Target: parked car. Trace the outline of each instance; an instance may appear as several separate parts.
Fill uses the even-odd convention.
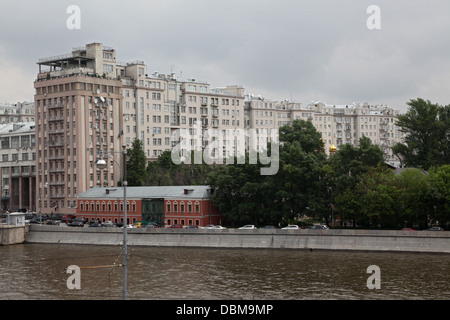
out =
[[[60,221],[56,219],[52,218],[54,219],[49,219],[46,221],[46,225],[58,225],[58,226],[60,225]]]
[[[88,225],[88,227],[104,227],[103,224],[98,221],[91,221]]]
[[[211,229],[225,229],[227,228],[220,225],[216,225]]]
[[[428,231],[444,231],[444,229],[438,226],[436,226],[426,229]]]
[[[284,229],[299,229],[301,228],[297,225],[288,225],[288,226],[281,228]]]
[[[30,223],[37,224],[42,224],[47,220],[46,217],[42,216],[37,216],[33,217],[30,221]]]
[[[115,227],[116,225],[111,221],[106,221],[102,223],[102,226],[105,227]]]
[[[208,229],[213,229],[214,227],[214,225],[210,224],[208,225],[207,225],[203,228]]]
[[[87,221],[83,218],[76,218],[67,224],[68,226],[77,227],[84,227],[84,225],[86,222]]]
[[[171,225],[167,227],[169,228],[183,228],[183,226],[179,224],[174,224],[176,225]]]
[[[276,229],[275,226],[269,225],[267,225],[263,228],[266,229]]]
[[[199,226],[195,225],[190,225],[185,228],[194,229],[199,229]]]
[[[69,223],[75,219],[77,217],[74,215],[66,215],[62,217],[61,222]]]
[[[237,229],[258,229],[254,226],[256,225],[245,225],[239,228]]]
[[[133,224],[136,228],[144,228],[145,226],[143,222],[142,221],[138,221]]]
[[[416,231],[414,229],[410,228],[405,228],[401,229],[401,231]]]
[[[144,227],[149,228],[160,228],[160,226],[158,222],[150,222]]]
[[[305,229],[321,230],[325,230],[329,229],[328,226],[324,225],[312,225],[314,226],[310,226]]]

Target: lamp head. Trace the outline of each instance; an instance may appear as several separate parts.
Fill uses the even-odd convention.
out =
[[[95,163],[97,164],[97,168],[101,170],[105,169],[107,165],[106,161],[102,159],[100,159]]]

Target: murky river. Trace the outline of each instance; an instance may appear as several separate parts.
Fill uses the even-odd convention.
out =
[[[438,254],[288,250],[236,249],[129,247],[128,276],[128,298],[139,300],[145,299],[232,300],[240,299],[253,300],[312,300],[382,300],[401,299],[450,300],[450,254]],[[122,299],[123,269],[118,265],[123,262],[122,247],[104,246],[22,244],[24,245],[0,246],[0,299],[30,299],[37,300],[66,299],[85,299],[89,300]],[[80,289],[68,289],[66,268],[72,265],[80,266]],[[380,289],[368,289],[367,280],[373,274],[367,272],[367,268],[373,265],[379,266]]]

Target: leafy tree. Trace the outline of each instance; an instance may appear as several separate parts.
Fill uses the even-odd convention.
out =
[[[276,224],[282,221],[286,223],[291,222],[307,211],[311,214],[323,214],[321,203],[317,201],[317,196],[323,185],[320,180],[322,172],[322,167],[326,158],[323,148],[321,136],[310,122],[299,120],[294,120],[291,126],[284,126],[280,128],[279,169],[276,175],[262,176],[260,172],[261,164],[249,164],[249,156],[247,152],[245,164],[236,164],[222,166],[218,171],[210,174],[208,182],[214,189],[213,201],[226,215],[230,223],[251,223],[260,224],[265,223]]]
[[[310,153],[324,153],[324,144],[321,135],[310,121],[300,120],[294,120],[291,125],[286,125],[282,126],[279,130],[279,139],[282,144],[297,142],[299,143],[303,151]]]
[[[147,168],[147,178],[146,185],[202,185],[206,183],[207,177],[210,172],[217,169],[217,165],[208,165],[203,160],[201,164],[187,164],[183,163],[179,164],[175,164],[172,160],[171,151],[165,151],[159,156],[157,161],[150,162]],[[194,157],[195,151],[192,151],[192,157]]]
[[[249,156],[246,152],[246,160],[244,164],[238,164],[237,158],[233,165],[226,165],[222,166],[216,171],[211,173],[208,177],[207,182],[213,189],[212,201],[219,210],[224,213],[227,223],[232,224],[252,223],[257,224],[263,219],[265,201],[262,197],[262,191],[264,184],[265,176],[260,176],[260,164],[249,164]]]
[[[379,146],[372,144],[368,137],[362,137],[359,142],[359,146],[355,146],[348,144],[342,145],[336,153],[328,160],[330,171],[328,174],[328,188],[332,189],[334,199],[336,206],[336,213],[340,216],[341,220],[352,220],[355,227],[357,219],[362,223],[361,219],[363,206],[360,200],[360,195],[357,189],[358,180],[360,176],[368,172],[372,169],[384,163],[383,152]],[[355,198],[355,194],[359,196]],[[362,219],[367,222],[367,219]]]
[[[429,175],[430,195],[432,203],[429,208],[432,210],[431,217],[432,223],[438,223],[443,226],[450,227],[450,165],[443,165],[445,166],[431,168]]]
[[[444,165],[450,163],[450,105],[443,107],[424,100],[420,98],[412,100],[408,103],[410,107],[406,114],[398,116],[397,126],[399,126],[401,131],[406,135],[403,143],[397,143],[392,149],[402,162],[404,166],[421,168],[427,170],[431,167]]]
[[[146,165],[147,167],[147,159],[144,152],[142,143],[139,139],[135,139],[132,144],[131,148],[127,150],[127,156],[128,158],[126,166],[127,170],[127,181],[129,186],[143,186],[146,184],[147,176]]]

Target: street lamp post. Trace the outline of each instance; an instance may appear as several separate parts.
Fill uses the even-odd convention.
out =
[[[127,226],[128,228],[127,219],[127,196],[126,192],[127,187],[126,170],[126,145],[123,145],[122,148],[123,162],[122,166],[123,174],[122,180],[124,205],[123,210],[124,214],[123,237],[123,288],[122,292],[123,300],[127,300]],[[99,159],[96,163],[98,169],[102,170],[106,168],[107,164],[105,160]],[[119,167],[119,171],[121,169],[120,165],[113,159]]]

